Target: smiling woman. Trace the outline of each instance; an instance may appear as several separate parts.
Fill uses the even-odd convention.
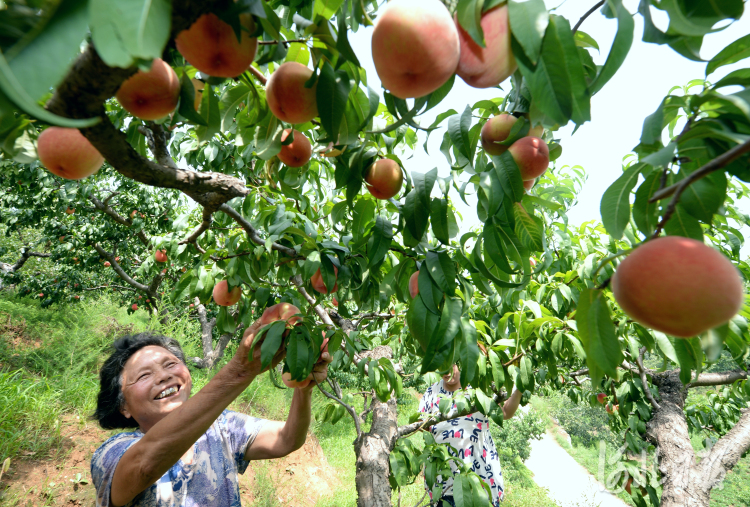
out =
[[[259,345],[250,356],[250,346],[261,326],[278,319],[275,307],[270,307],[256,323],[246,330],[235,355],[204,388],[191,397],[192,380],[179,344],[169,337],[145,333],[123,337],[114,342],[114,351],[104,364],[100,373],[100,390],[94,417],[104,429],[138,428],[134,431],[120,433],[107,440],[93,455],[91,465],[93,482],[97,490],[97,506],[139,506],[194,505],[223,507],[240,505],[238,474],[244,473],[250,460],[281,458],[304,444],[310,420],[311,394],[316,383],[295,390],[287,420],[282,422],[262,420],[225,409],[262,371]],[[313,370],[318,380],[326,376],[330,355],[325,348]],[[273,367],[284,357],[283,347],[268,367]]]

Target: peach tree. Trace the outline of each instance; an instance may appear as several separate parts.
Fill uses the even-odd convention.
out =
[[[359,506],[391,506],[391,490],[413,481],[422,470],[430,486],[455,458],[423,430],[433,422],[480,410],[502,425],[501,404],[511,391],[564,390],[574,402],[605,402],[614,429],[623,431],[622,474],[610,482],[627,487],[637,505],[708,505],[710,491],[750,447],[747,312],[741,288],[750,271],[739,255],[748,218],[736,205],[747,193],[750,122],[750,72],[742,68],[715,80],[713,72],[747,57],[748,36],[732,42],[707,62],[705,78],[672,91],[645,121],[639,145],[601,201],[602,224],[569,225],[566,212],[577,198],[584,176],[580,168],[559,168],[559,127],[591,121],[591,98],[617,73],[635,38],[633,15],[619,0],[598,1],[573,24],[537,0],[392,0],[388,5],[354,0],[251,0],[198,2],[193,0],[21,0],[5,2],[0,14],[0,124],[2,221],[9,233],[34,227],[36,245],[27,245],[3,271],[22,297],[45,294],[46,304],[81,301],[76,289],[115,288],[132,311],[142,305],[166,319],[192,306],[201,322],[204,366],[214,365],[228,343],[269,306],[283,301],[299,308],[303,323],[282,340],[283,325],[271,324],[263,336],[264,361],[286,347],[285,371],[293,382],[307,378],[326,335],[337,372],[353,367],[371,383],[371,426],[334,380],[319,389],[333,401],[320,416],[335,423],[348,413],[355,423]],[[637,14],[645,21],[644,42],[668,45],[683,57],[698,61],[703,36],[743,14],[743,1],[640,1]],[[401,361],[417,360],[419,375],[433,375],[458,362],[467,392],[441,404],[441,415],[397,427],[395,396],[402,392]],[[491,88],[510,80],[493,98],[446,110],[443,101],[458,78],[475,87]],[[579,28],[597,11],[612,22],[613,44],[602,66],[592,60],[598,42]],[[371,86],[348,35],[374,25],[372,55],[383,89]],[[487,492],[476,474],[465,468],[456,477],[458,506],[487,505]],[[438,129],[443,135],[435,169],[411,167],[409,158]],[[35,254],[52,256],[60,278],[24,276],[21,260]],[[727,385],[709,404],[685,405],[688,388]],[[699,463],[690,445],[690,432],[707,432],[709,446]],[[627,456],[656,450],[657,466],[645,469]],[[476,208],[468,229],[455,209],[456,198]],[[651,22],[654,7],[669,15],[666,33]],[[733,370],[709,371],[723,355],[732,357]],[[407,437],[420,432],[426,443],[420,450]],[[663,366],[649,368],[644,359],[657,360]]]

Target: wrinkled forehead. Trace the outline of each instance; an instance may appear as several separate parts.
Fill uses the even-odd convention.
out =
[[[160,364],[166,359],[174,359],[180,361],[175,355],[168,350],[160,346],[150,345],[140,349],[131,356],[127,361],[123,369],[123,376],[134,373],[142,369],[156,364]]]

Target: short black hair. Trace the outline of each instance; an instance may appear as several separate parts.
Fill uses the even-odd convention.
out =
[[[186,365],[184,354],[178,342],[172,338],[148,332],[130,335],[125,335],[115,340],[112,346],[113,352],[103,365],[100,372],[100,389],[97,401],[97,406],[92,418],[96,420],[103,429],[115,429],[136,428],[140,425],[131,417],[125,417],[120,411],[125,401],[122,386],[122,373],[128,359],[139,350],[147,346],[160,346],[172,353]]]

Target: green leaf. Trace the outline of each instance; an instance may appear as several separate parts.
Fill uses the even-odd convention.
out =
[[[452,350],[454,339],[460,330],[461,324],[462,301],[457,298],[447,298],[443,308],[438,329],[430,338],[424,356],[421,370],[421,374],[437,369],[450,358],[448,356]]]
[[[664,147],[664,148],[641,159],[640,161],[646,164],[648,164],[655,168],[659,168],[668,166],[673,161],[677,145],[675,142],[671,142]]]
[[[438,240],[445,245],[449,245],[450,238],[448,212],[449,212],[447,199],[433,198],[431,203],[430,214],[430,218],[433,233]]]
[[[506,151],[502,155],[498,156],[493,155],[490,157],[493,163],[495,172],[506,195],[515,203],[521,201],[525,193],[523,186],[523,182],[520,171],[510,152]]]
[[[545,250],[544,233],[544,226],[542,220],[534,215],[529,213],[523,205],[518,203],[514,203],[513,210],[516,221],[515,226],[515,233],[525,247],[532,251],[542,252]]]
[[[528,356],[525,356],[520,359],[519,366],[519,374],[517,378],[517,383],[519,390],[523,392],[527,390],[533,392],[534,390],[534,377],[532,364]]]
[[[703,241],[703,232],[699,221],[687,212],[681,204],[677,204],[674,213],[666,223],[664,227],[665,232],[669,235],[681,236]]]
[[[15,44],[7,50],[5,56],[11,71],[17,81],[22,83],[26,94],[34,100],[39,100],[62,80],[74,59],[79,55],[81,43],[87,35],[89,18],[87,1],[83,0],[62,0],[56,8],[48,8],[40,21]]]
[[[591,95],[595,94],[613,77],[624,61],[632,45],[634,30],[634,23],[633,16],[624,7],[621,0],[607,0],[607,3],[611,10],[616,13],[618,24],[618,28],[608,57],[596,78],[589,88]]]
[[[716,171],[694,182],[685,189],[680,199],[680,203],[684,208],[688,212],[694,217],[706,223],[711,223],[714,214],[718,212],[720,208],[724,203],[726,197],[727,185],[727,181],[725,173],[721,171]],[[683,168],[677,175],[678,177],[683,176],[687,177],[689,173]]]
[[[322,125],[331,139],[338,139],[339,129],[344,113],[351,88],[351,84],[348,75],[345,71],[341,70],[334,71],[333,67],[326,61],[321,68],[320,75],[318,79],[316,91],[316,99],[318,106],[318,110]]]
[[[483,31],[481,25],[481,17],[484,0],[458,0],[456,11],[456,16],[460,25],[480,47],[484,48],[485,44]]]
[[[477,362],[479,358],[479,349],[477,343],[477,330],[473,323],[466,317],[461,317],[461,339],[463,343],[460,349],[459,359],[462,365],[460,382],[462,386],[469,386],[473,381],[477,373]]]
[[[659,171],[653,171],[639,187],[635,194],[635,201],[632,208],[633,218],[637,227],[646,236],[651,236],[654,232],[658,223],[658,212],[659,206],[658,202],[649,203],[650,197],[659,189],[660,185],[661,175]]]
[[[232,125],[237,109],[244,103],[250,103],[250,90],[247,85],[241,84],[239,85],[226,87],[220,99],[221,123],[221,130],[226,131],[230,129]],[[192,104],[188,107],[192,108]]]
[[[598,385],[603,374],[616,378],[616,367],[621,364],[624,358],[615,332],[615,328],[611,318],[605,296],[601,290],[591,289],[585,289],[580,293],[576,315],[576,320],[580,337],[586,352],[587,360],[593,385]]]
[[[508,0],[508,12],[512,34],[517,40],[532,64],[536,65],[538,61],[545,32],[549,23],[549,14],[543,0]]]
[[[203,95],[201,105],[201,109],[204,118],[207,118],[207,126],[200,126],[196,128],[196,134],[200,143],[208,141],[220,132],[221,118],[219,108],[219,101],[212,87],[207,83],[203,91]]]
[[[148,60],[161,57],[169,37],[171,28],[171,2],[167,0],[90,0],[90,22],[93,41],[98,53],[104,62],[111,67],[127,68],[132,66],[136,60]]]
[[[305,380],[309,376],[310,372],[309,368],[311,356],[310,343],[305,338],[303,333],[297,332],[299,330],[293,329],[289,336],[286,348],[286,363],[289,367],[292,380],[299,381]]]
[[[471,126],[472,116],[471,106],[467,105],[464,111],[460,116],[456,115],[450,116],[448,124],[448,132],[455,149],[467,159],[470,164],[473,157],[471,148],[472,144],[470,138],[469,131]]]
[[[492,349],[488,349],[488,357],[492,370],[492,378],[495,384],[495,389],[499,389],[505,382],[505,372],[501,361],[497,353]]]
[[[266,119],[267,123],[260,124],[255,132],[254,141],[256,154],[263,160],[268,160],[280,152],[281,148],[281,137],[283,133],[283,124],[273,115],[269,114]]]
[[[371,267],[379,265],[382,262],[390,247],[393,236],[392,224],[389,220],[379,215],[376,218],[374,228],[373,226],[367,248],[369,261],[368,266]]]
[[[414,188],[406,196],[404,205],[401,211],[406,222],[406,225],[413,237],[420,241],[427,228],[430,209],[430,194],[437,177],[437,169],[433,169],[425,173],[413,172],[411,175],[414,182]]]
[[[353,63],[355,66],[360,67],[360,63],[349,42],[348,37],[348,28],[346,22],[346,13],[348,10],[348,0],[337,16],[338,22],[338,27],[336,47],[340,54],[347,60]],[[315,7],[317,10],[319,2],[315,2]]]
[[[180,80],[180,101],[178,111],[179,115],[191,122],[198,125],[208,126],[207,121],[196,111],[194,106],[195,90],[193,84],[187,74],[184,72]]]
[[[424,352],[426,350],[429,343],[438,324],[439,316],[429,311],[426,307],[421,297],[415,297],[412,301],[406,316],[406,320],[409,327],[410,334],[415,338]]]
[[[634,164],[623,173],[603,194],[600,206],[600,210],[603,224],[609,235],[613,238],[617,240],[621,239],[625,229],[629,223],[631,214],[630,199],[630,194],[635,185],[645,164]]]
[[[317,0],[314,4],[313,11],[312,19],[314,20],[316,16],[321,16],[326,19],[330,19],[339,9],[344,2],[344,0]]]
[[[677,357],[677,361],[680,366],[680,379],[683,384],[687,384],[691,381],[692,370],[698,369],[702,363],[703,359],[703,354],[700,343],[699,338],[695,337],[688,339],[672,338],[670,341],[674,347],[675,352]]]
[[[283,339],[283,334],[286,328],[286,321],[275,321],[264,328],[265,330],[264,339],[261,345],[261,368],[264,369],[270,365],[273,358],[281,346]],[[259,331],[257,340],[261,334]]]
[[[725,65],[735,63],[750,56],[750,35],[746,35],[734,41],[723,49],[709,61],[706,67],[706,77],[717,69]]]
[[[527,59],[522,49],[514,38],[512,42],[513,52],[522,74],[527,83],[533,99],[531,107],[532,122],[541,119],[546,119],[545,124],[551,126],[555,124],[564,125],[571,119],[578,125],[590,120],[590,96],[584,75],[584,69],[573,38],[569,23],[566,19],[556,15],[551,15],[544,38],[538,63],[535,65]]]
[[[662,0],[658,7],[668,13],[670,22],[668,32],[688,36],[702,36],[720,30],[712,28],[719,22],[728,18],[739,19],[743,11],[743,0],[724,0],[720,2],[707,1]]]
[[[431,277],[442,291],[448,295],[454,295],[456,288],[456,270],[455,265],[447,252],[443,251],[438,252],[428,251],[426,254],[426,267]]]

